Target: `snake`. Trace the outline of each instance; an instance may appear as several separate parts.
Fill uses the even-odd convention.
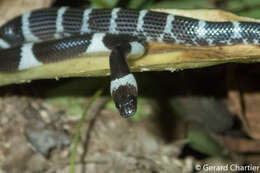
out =
[[[129,69],[127,62],[127,58],[138,58],[143,56],[146,51],[146,44],[152,42],[160,42],[168,44],[178,44],[188,46],[220,46],[224,45],[249,44],[260,45],[260,23],[243,21],[228,21],[220,22],[201,20],[189,17],[148,10],[142,10],[118,8],[106,9],[98,9],[62,7],[56,8],[52,7],[30,11],[12,19],[0,27],[0,72],[9,73],[25,70],[38,66],[50,63],[54,63],[79,57],[83,54],[87,55],[93,53],[104,52],[109,54],[110,74],[110,92],[114,102],[121,116],[126,118],[134,115],[137,110],[137,101],[138,91],[136,79]]]

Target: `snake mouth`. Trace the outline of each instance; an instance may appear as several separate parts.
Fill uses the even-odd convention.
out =
[[[136,113],[137,107],[137,97],[133,96],[130,96],[126,98],[125,99],[120,101],[121,102],[116,102],[116,107],[117,107],[119,111],[121,116],[125,118],[131,117],[132,116]]]

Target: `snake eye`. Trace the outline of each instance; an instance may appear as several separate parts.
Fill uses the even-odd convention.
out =
[[[116,102],[116,107],[117,107],[119,111],[121,116],[125,118],[133,116],[136,112],[137,106],[137,98],[134,96],[130,96],[128,97],[127,97],[121,100],[120,102]]]

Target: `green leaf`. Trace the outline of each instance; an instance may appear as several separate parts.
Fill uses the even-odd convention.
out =
[[[203,8],[212,8],[212,6],[208,1],[202,0],[195,0],[197,1],[191,0],[182,1],[184,0],[180,1],[163,1],[159,3],[157,3],[151,6],[151,8],[167,8],[182,9],[186,9]]]
[[[227,4],[227,10],[231,11],[239,15],[244,16],[256,18],[260,18],[260,12],[259,14],[260,6],[260,1],[258,0],[245,0],[241,1],[233,0],[229,0]]]
[[[130,2],[128,6],[128,8],[139,8],[143,5],[146,0],[134,0],[130,1]]]
[[[257,9],[253,9],[249,11],[242,12],[238,12],[239,15],[244,16],[255,18],[256,18],[260,19],[260,12],[259,14],[260,8],[255,8]]]
[[[220,144],[203,129],[198,126],[190,126],[188,130],[188,138],[190,146],[195,150],[208,155],[213,156],[222,156],[224,155],[223,148]]]
[[[111,8],[115,7],[119,0],[92,0],[91,7],[92,8]]]
[[[48,98],[47,101],[49,103],[65,110],[70,115],[78,115],[82,113],[83,111],[82,107],[81,106],[84,100],[84,97],[80,97],[66,96],[62,96],[58,97]]]
[[[69,115],[78,115],[82,113],[83,111],[82,104],[84,104],[85,98],[92,95],[96,90],[98,88],[102,88],[106,87],[109,88],[109,79],[107,78],[78,78],[80,79],[69,80],[67,83],[63,82],[55,88],[53,88],[49,89],[46,94],[45,92],[46,100],[47,102],[60,108],[65,110]]]

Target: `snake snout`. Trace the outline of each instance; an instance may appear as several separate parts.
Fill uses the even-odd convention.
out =
[[[132,116],[136,113],[137,107],[137,98],[135,96],[132,96],[128,97],[123,100],[122,99],[120,103],[116,103],[116,107],[117,107],[119,111],[121,116],[125,118],[131,117]]]

